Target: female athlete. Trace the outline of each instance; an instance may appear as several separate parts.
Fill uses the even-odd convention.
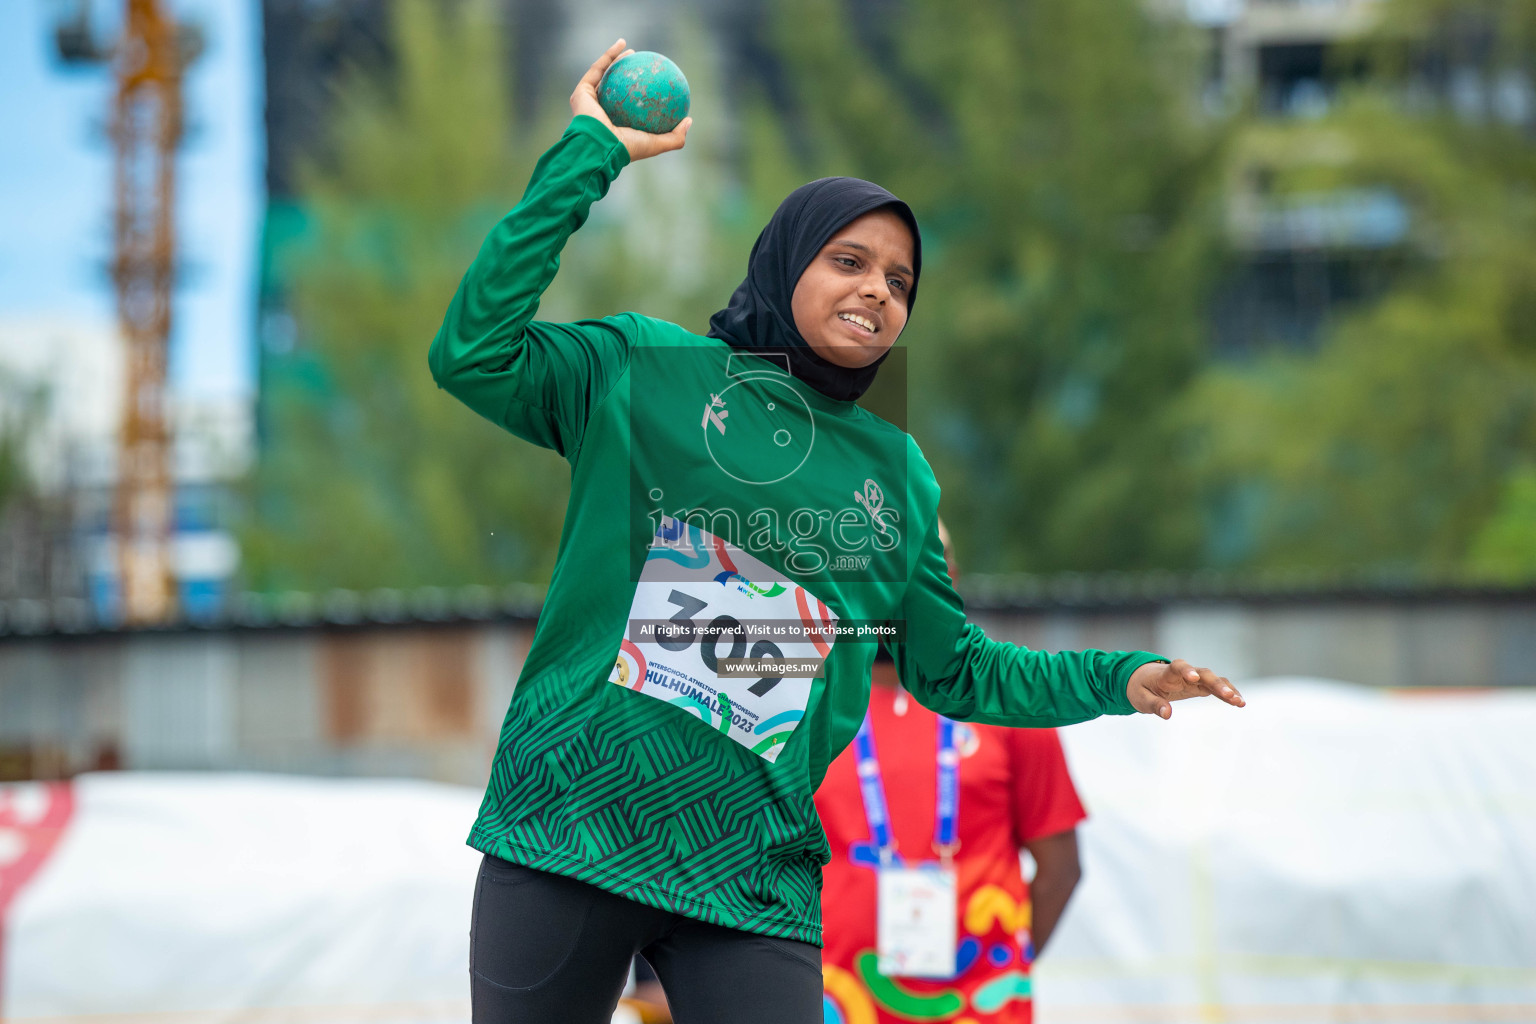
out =
[[[814,1024],[822,1019],[819,890],[828,848],[812,799],[830,761],[854,738],[866,711],[876,641],[886,643],[913,698],[949,719],[1041,728],[1138,711],[1169,717],[1169,701],[1211,693],[1241,707],[1239,693],[1211,671],[1143,652],[1038,652],[991,640],[969,622],[950,582],[936,525],[940,488],[909,435],[856,405],[914,310],[923,263],[913,211],[883,188],[854,178],[824,178],[799,188],[782,203],[751,250],[746,278],[703,335],[635,313],[564,324],[533,320],[564,244],[626,164],[683,147],[690,121],[661,136],[613,127],[595,98],[600,76],[625,50],[621,39],[591,66],[571,96],[571,125],[539,161],[520,203],[493,229],[462,281],[428,356],[435,381],[477,412],[521,438],[556,450],[570,463],[572,487],[551,585],[508,712],[470,844],[485,854],[475,896],[471,950],[473,1019],[481,1024],[607,1021],[637,952],[654,966],[679,1024]]]

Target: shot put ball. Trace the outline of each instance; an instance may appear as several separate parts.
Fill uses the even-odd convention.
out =
[[[615,126],[626,127],[653,134],[663,134],[670,131],[687,116],[690,105],[690,92],[686,78],[675,63],[662,54],[640,50],[611,64],[598,86],[598,101]]]

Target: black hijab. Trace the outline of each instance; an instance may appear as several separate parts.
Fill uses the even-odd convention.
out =
[[[864,368],[845,368],[816,355],[794,325],[791,296],[802,273],[835,232],[866,213],[888,207],[904,221],[913,235],[913,280],[905,298],[908,315],[914,303],[921,266],[921,244],[917,222],[908,205],[880,186],[857,178],[831,177],[816,180],[795,190],[780,205],[750,251],[747,276],[725,307],[710,318],[708,336],[719,338],[736,348],[787,355],[790,373],[834,400],[853,401],[868,389],[888,352]]]

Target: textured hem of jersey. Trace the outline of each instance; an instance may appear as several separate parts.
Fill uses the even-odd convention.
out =
[[[535,869],[562,875],[652,907],[715,925],[776,938],[786,938],[822,947],[823,940],[820,922],[791,917],[758,917],[741,919],[727,913],[717,904],[614,874],[590,864],[553,851],[532,849],[474,827],[466,843],[478,851]]]

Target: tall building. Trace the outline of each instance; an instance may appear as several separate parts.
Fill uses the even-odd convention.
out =
[[[1320,139],[1302,147],[1245,146],[1229,192],[1231,235],[1241,267],[1214,310],[1218,346],[1230,353],[1268,344],[1310,345],[1330,317],[1383,293],[1414,256],[1410,207],[1390,188],[1339,189],[1279,196],[1270,187],[1279,168],[1330,160]],[[1390,12],[1388,0],[1187,0],[1190,14],[1211,32],[1213,59],[1209,98],[1218,104],[1249,96],[1260,121],[1256,131],[1316,120],[1331,112],[1342,91],[1365,80],[1371,70],[1356,44]],[[1490,25],[1469,9],[1451,34],[1404,52],[1406,71],[1398,84],[1404,104],[1443,109],[1473,121],[1493,120],[1536,128],[1536,84],[1528,72],[1491,71],[1475,62],[1493,53]]]
[[[1235,170],[1228,199],[1231,237],[1238,256],[1236,270],[1212,311],[1217,348],[1232,354],[1271,345],[1310,346],[1331,316],[1382,292],[1405,255],[1410,214],[1398,197],[1384,189],[1340,191],[1281,197],[1270,190],[1276,166],[1249,148]],[[1340,87],[1362,75],[1361,66],[1342,57],[1342,45],[1374,26],[1382,0],[1190,0],[1190,14],[1210,30],[1212,55],[1207,101],[1219,106],[1246,98],[1264,123],[1316,119],[1328,112]]]

